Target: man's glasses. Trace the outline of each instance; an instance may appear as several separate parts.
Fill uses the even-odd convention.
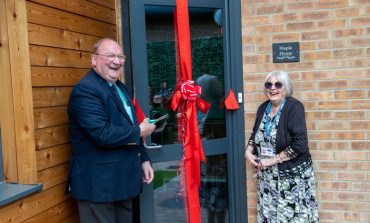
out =
[[[126,56],[122,54],[99,54],[95,53],[95,55],[99,55],[103,56],[107,58],[108,59],[106,60],[113,61],[117,58],[118,60],[122,62],[126,60]]]
[[[283,83],[281,82],[275,82],[275,84],[274,84],[271,82],[265,82],[265,83],[264,85],[266,89],[271,89],[273,85],[274,85],[276,89],[281,89],[283,87]]]

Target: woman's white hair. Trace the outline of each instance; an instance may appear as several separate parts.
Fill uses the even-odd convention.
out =
[[[275,77],[277,80],[278,81],[282,82],[284,87],[285,87],[285,97],[289,97],[292,96],[293,92],[293,88],[290,77],[289,76],[287,72],[283,71],[273,71],[269,73],[266,78],[266,81],[270,81],[272,77]],[[267,89],[265,89],[265,93],[267,93]]]

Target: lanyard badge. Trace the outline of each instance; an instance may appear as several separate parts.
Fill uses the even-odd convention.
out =
[[[265,119],[264,136],[265,141],[268,142],[270,141],[271,130],[274,125],[276,122],[277,117],[280,113],[283,106],[286,100],[285,98],[282,103],[280,105],[277,112],[276,113],[271,122],[271,124],[270,125],[270,120],[269,115],[271,110],[272,104],[270,101],[266,109]]]

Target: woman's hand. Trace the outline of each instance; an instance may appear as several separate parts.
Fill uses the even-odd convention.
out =
[[[258,167],[261,165],[257,162],[258,158],[254,155],[252,153],[252,149],[249,145],[245,151],[245,158],[247,162],[248,163],[256,167]]]
[[[261,169],[265,169],[269,168],[269,167],[274,165],[278,163],[278,158],[274,157],[273,158],[269,158],[263,159],[260,160],[260,167]]]

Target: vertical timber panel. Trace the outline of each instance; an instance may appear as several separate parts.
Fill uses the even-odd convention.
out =
[[[1,138],[2,144],[4,179],[5,181],[16,182],[18,181],[17,170],[17,164],[15,138],[14,124],[13,103],[10,62],[9,47],[9,41],[7,28],[8,28],[6,12],[5,4],[6,0],[0,0],[0,88],[1,92],[0,97],[0,116]]]
[[[10,55],[10,60],[12,80],[14,105],[15,128],[16,150],[17,148],[18,182],[21,183],[35,183],[37,179],[35,142],[34,135],[34,128],[32,96],[32,90],[29,53],[29,45],[27,27],[27,19],[26,0],[8,0],[6,3],[6,11],[8,26],[9,45]]]

